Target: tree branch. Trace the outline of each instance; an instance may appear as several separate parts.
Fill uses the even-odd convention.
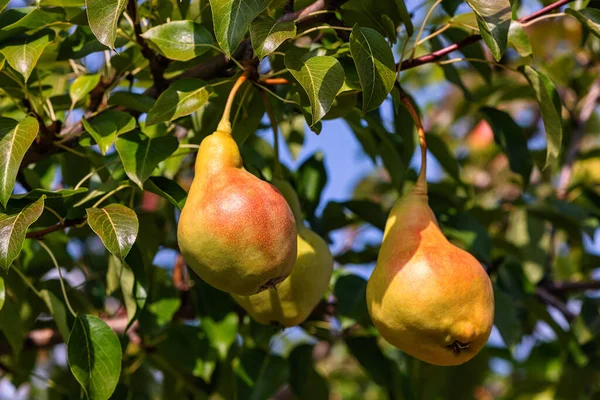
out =
[[[31,231],[26,234],[26,238],[40,239],[49,234],[54,232],[63,230],[70,227],[80,224],[85,221],[85,218],[78,219],[66,220],[62,223],[57,224],[37,231]]]
[[[431,53],[411,60],[407,60],[403,61],[400,67],[403,70],[410,69],[424,64],[436,62],[437,61],[446,55],[461,48],[477,42],[483,38],[477,34],[469,36],[460,42],[451,45]],[[575,0],[560,0],[529,15],[518,19],[518,22],[523,23],[529,22]]]
[[[549,291],[555,293],[565,293],[581,291],[590,290],[600,290],[600,281],[596,280],[580,282],[553,282],[545,284],[544,287]]]

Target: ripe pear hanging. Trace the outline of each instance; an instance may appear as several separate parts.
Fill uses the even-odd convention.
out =
[[[304,225],[298,197],[291,185],[282,179],[274,179],[273,183],[280,191],[289,203],[296,220],[298,246],[296,263],[290,276],[275,288],[249,296],[233,296],[236,301],[258,322],[262,324],[277,324],[287,327],[298,325],[307,318],[328,289],[333,269],[333,258],[325,241],[319,236]]]
[[[294,217],[286,201],[275,187],[244,170],[239,148],[232,137],[229,117],[234,96],[245,79],[244,74],[236,83],[229,96],[223,117],[216,131],[201,142],[195,166],[195,176],[178,224],[178,242],[182,255],[192,270],[208,283],[218,289],[238,295],[251,295],[276,285],[289,276],[296,260],[297,244]]]
[[[492,330],[494,315],[494,301],[491,281],[480,263],[469,253],[455,246],[445,238],[428,203],[426,175],[426,146],[423,129],[418,116],[407,98],[402,96],[419,128],[422,154],[422,167],[415,187],[397,202],[391,211],[385,228],[383,241],[376,266],[368,282],[366,294],[369,312],[376,328],[386,340],[406,353],[431,364],[446,366],[462,364],[476,355],[486,343]]]

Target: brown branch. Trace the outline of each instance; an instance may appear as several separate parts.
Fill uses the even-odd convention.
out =
[[[575,319],[576,315],[569,310],[568,309],[563,301],[562,301],[547,290],[539,286],[535,289],[535,293],[538,298],[546,304],[555,308],[562,313],[567,320],[571,322]]]
[[[517,19],[521,23],[526,23],[536,19],[537,18],[546,14],[547,14],[556,9],[573,1],[574,0],[560,0],[545,7],[527,16]]]
[[[36,231],[31,231],[26,234],[26,238],[40,239],[49,234],[58,231],[77,225],[81,223],[86,219],[81,218],[79,219],[65,220],[64,222]]]
[[[407,60],[403,61],[400,67],[403,70],[410,69],[425,64],[435,62],[452,52],[477,42],[483,38],[477,34],[469,36],[460,42],[451,45],[431,53],[411,60]],[[521,18],[516,21],[523,23],[529,22],[575,0],[560,0],[529,15]]]
[[[136,0],[129,0],[127,6],[127,12],[134,23],[134,30],[136,42],[141,46],[141,53],[149,62],[150,71],[153,78],[155,88],[158,94],[162,93],[169,85],[167,81],[164,77],[164,72],[169,64],[169,60],[163,56],[154,52],[147,44],[142,35],[141,25],[140,24],[137,17],[137,4]]]
[[[592,290],[600,290],[600,281],[596,280],[591,281],[577,282],[553,282],[545,284],[544,287],[547,290],[554,293],[565,293],[581,291]]]

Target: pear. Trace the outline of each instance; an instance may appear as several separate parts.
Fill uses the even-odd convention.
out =
[[[395,204],[391,211],[385,227],[383,240],[376,266],[368,282],[366,294],[369,313],[376,328],[384,339],[404,352],[430,364],[449,366],[461,364],[471,359],[486,344],[492,329],[494,314],[494,301],[491,281],[481,265],[472,255],[449,242],[443,234],[428,203],[427,184],[425,177],[426,164],[424,134],[421,126],[420,130],[423,161],[421,171],[415,187]]]
[[[177,236],[181,253],[191,269],[209,284],[220,290],[240,295],[250,295],[274,286],[289,276],[296,260],[297,245],[295,220],[290,208],[281,193],[272,185],[259,179],[244,169],[240,150],[232,137],[229,117],[234,95],[246,78],[247,72],[236,82],[230,94],[223,117],[216,131],[201,142],[195,165],[195,176],[179,220]]]
[[[236,301],[250,314],[253,319],[262,324],[276,324],[286,327],[298,325],[307,318],[328,289],[333,269],[333,257],[326,242],[319,236],[304,225],[298,197],[294,190],[289,183],[281,179],[274,179],[273,183],[280,191],[288,202],[295,217],[298,245],[296,262],[292,274],[276,287],[250,296],[233,296]]]

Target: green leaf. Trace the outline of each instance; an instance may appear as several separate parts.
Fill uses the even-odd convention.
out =
[[[139,228],[139,224],[137,216],[135,212],[129,208],[120,204],[111,204],[103,208],[86,208],[87,220],[90,227],[100,238],[107,249],[114,255],[121,260],[125,258],[131,249],[136,239]]]
[[[512,14],[511,5],[509,0],[466,0],[477,16],[477,20],[481,35],[497,61],[500,60],[506,49]]]
[[[53,293],[45,289],[40,291],[40,294],[50,313],[53,317],[58,330],[64,341],[68,341],[70,332],[67,321],[67,312],[64,303]]]
[[[334,289],[334,293],[338,301],[338,311],[341,316],[352,319],[352,323],[357,322],[363,325],[371,325],[366,302],[366,289],[367,281],[361,277],[351,274],[347,274],[339,277],[336,281]]]
[[[266,15],[260,15],[250,24],[250,32],[252,44],[255,54],[261,59],[267,56],[276,50],[285,40],[294,38],[296,35],[296,27],[295,23],[291,21],[287,22],[280,22]]]
[[[368,28],[362,28],[357,25],[355,25],[350,36],[350,50],[356,66],[360,81],[363,93],[363,103],[362,112],[365,113],[379,107],[383,102],[393,88],[396,77],[396,68],[392,52],[388,44],[383,37],[376,30]]]
[[[73,104],[75,104],[81,100],[97,86],[100,81],[100,74],[92,74],[90,75],[82,75],[76,78],[71,85],[69,89],[69,94]]]
[[[0,0],[0,12],[4,11],[4,10],[8,5],[10,2],[10,0]]]
[[[4,232],[0,237],[0,270],[8,271],[12,263],[20,253],[26,234],[28,228],[32,224],[39,218],[43,211],[44,207],[44,195],[39,200],[19,210],[7,210],[3,213],[0,213],[0,232]]]
[[[169,59],[181,61],[188,61],[205,53],[211,49],[213,44],[213,38],[209,31],[202,26],[191,21],[183,20],[185,21],[174,21],[153,27],[141,35],[157,48],[159,52]]]
[[[520,342],[522,334],[521,329],[521,325],[519,319],[519,310],[517,306],[517,303],[512,295],[502,290],[496,285],[494,285],[494,298],[495,302],[494,324],[498,329],[507,347],[513,349]]]
[[[426,134],[427,147],[449,175],[458,182],[460,182],[460,175],[458,162],[446,143],[442,139],[439,135],[430,134]]]
[[[125,107],[130,110],[139,112],[146,113],[152,108],[156,100],[148,96],[139,94],[120,91],[111,93],[108,103],[109,106],[120,106]]]
[[[488,107],[485,107],[480,110],[490,125],[494,134],[495,141],[508,157],[510,167],[512,171],[521,175],[526,186],[528,185],[531,172],[533,168],[533,160],[527,146],[527,141],[520,126],[516,123],[508,113]]]
[[[294,77],[300,84],[308,95],[311,106],[312,126],[322,119],[332,106],[335,98],[344,83],[344,72],[343,68],[336,58],[329,56],[318,56],[310,57],[311,53],[307,53],[302,50],[293,49],[285,53],[285,65]]]
[[[26,332],[24,328],[22,318],[19,313],[19,309],[13,300],[9,298],[5,302],[4,306],[0,311],[0,329],[11,347],[15,356],[18,356],[23,348]]]
[[[287,360],[255,348],[253,349],[245,349],[240,358],[240,363],[236,366],[238,375],[238,380],[237,384],[239,389],[238,398],[243,399],[255,400],[272,399],[277,392],[289,379],[289,368]],[[243,374],[247,379],[240,378]]]
[[[14,22],[7,25],[3,26],[0,32],[0,41],[28,31],[40,30],[41,29],[58,23],[65,22],[65,11],[59,8],[51,9],[46,9],[27,7],[22,8],[13,8],[6,13],[7,18],[9,13],[20,14],[23,16]]]
[[[561,149],[563,133],[561,112],[562,108],[560,96],[553,82],[545,75],[529,66],[524,66],[519,69],[526,77],[534,91],[536,99],[540,107],[546,133],[547,150],[545,167],[547,167],[555,162],[558,158]]]
[[[566,9],[566,13],[571,15],[578,19],[583,26],[590,30],[595,36],[600,37],[600,10],[593,8],[586,8],[578,11],[570,8]]]
[[[210,87],[206,86],[206,82],[199,79],[190,79],[179,80],[172,84],[162,93],[148,113],[146,120],[146,125],[152,125],[160,122],[173,120],[190,114],[197,110],[208,102],[209,96],[212,91]]]
[[[89,25],[93,33],[99,42],[114,50],[114,46],[117,34],[118,22],[121,14],[127,4],[127,0],[85,0]]]
[[[166,199],[181,210],[185,204],[187,197],[187,192],[174,181],[165,177],[159,176],[155,177],[150,177],[144,184],[144,189],[160,196]]]
[[[69,365],[72,373],[80,384],[89,400],[108,400],[115,389],[120,378],[122,353],[119,339],[109,326],[99,318],[89,315],[80,315],[76,319],[70,334],[67,346]]]
[[[0,202],[5,207],[13,190],[19,168],[24,156],[36,137],[39,129],[39,122],[33,117],[27,117],[21,122],[8,118],[0,117]]]
[[[48,44],[54,40],[55,34],[53,30],[43,30],[31,36],[25,36],[3,43],[0,47],[0,52],[4,55],[10,66],[21,74],[27,82],[30,75],[42,53]]]
[[[178,148],[178,142],[176,138],[170,135],[151,138],[137,131],[133,131],[117,137],[116,148],[123,163],[127,176],[141,188],[143,188],[143,184],[153,172],[157,165],[164,160]]]
[[[482,45],[478,42],[461,48],[460,51],[467,59],[485,59],[485,54]],[[487,63],[468,61],[471,65],[487,82],[491,82],[492,75],[492,71],[490,67]],[[452,28],[445,31],[444,35],[454,43],[458,43],[466,39],[470,34],[459,28]]]
[[[131,266],[127,262],[123,262],[120,275],[120,284],[127,314],[129,324],[133,321],[137,314],[144,306],[147,296],[145,288],[138,282]]]
[[[45,189],[35,189],[27,193],[23,194],[15,195],[11,196],[11,199],[26,199],[37,200],[44,195],[48,199],[63,199],[87,192],[89,188],[79,188],[77,189],[62,189],[54,191]]]
[[[0,276],[0,311],[1,311],[4,305],[6,298],[6,292],[4,278]]]
[[[411,18],[410,14],[408,11],[405,3],[404,0],[395,0],[395,2],[397,6],[400,17],[405,26],[408,37],[412,36],[414,32],[414,27]]]
[[[290,385],[293,391],[300,400],[327,400],[329,397],[329,390],[327,382],[316,370],[313,365],[312,346],[308,345],[300,345],[293,350],[289,357],[290,363]]]
[[[512,20],[509,32],[508,40],[508,44],[512,47],[518,52],[521,57],[526,57],[531,56],[533,52],[531,43],[529,37],[519,22]]]
[[[114,142],[117,136],[133,130],[136,126],[136,121],[134,117],[127,113],[114,110],[109,110],[104,112],[103,112],[91,120],[83,119],[83,125],[85,129],[94,139],[103,155],[108,151]]]
[[[252,21],[270,4],[272,0],[210,0],[215,35],[219,45],[225,52],[227,56],[231,56],[235,51],[244,37]]]
[[[237,336],[238,316],[234,313],[229,313],[221,321],[216,321],[209,317],[203,318],[202,321],[201,326],[204,330],[211,344],[218,352],[221,359],[224,360],[227,356],[228,351]]]

